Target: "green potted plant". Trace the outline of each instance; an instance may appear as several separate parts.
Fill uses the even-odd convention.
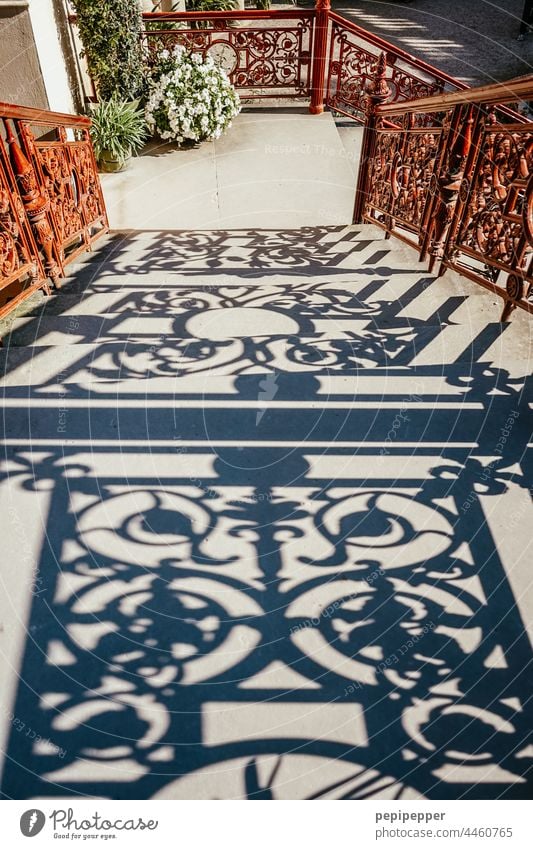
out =
[[[147,136],[147,132],[144,115],[137,102],[125,101],[114,97],[107,101],[101,101],[91,109],[92,122],[90,131],[96,157],[100,170],[107,172],[117,172],[123,170],[128,165],[132,155],[141,148]]]

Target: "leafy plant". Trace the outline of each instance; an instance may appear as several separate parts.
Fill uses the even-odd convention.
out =
[[[177,29],[186,28],[186,23],[167,20],[159,21],[149,20],[145,20],[144,24],[146,31],[165,31]],[[152,0],[152,9],[144,9],[147,11],[164,14],[170,12],[180,12],[184,10],[180,8],[181,4],[178,2],[172,2],[169,9],[168,4],[164,4],[166,8],[162,8],[163,4],[162,0]]]
[[[186,10],[189,12],[206,12],[225,11],[229,12],[236,11],[237,7],[235,0],[186,0]],[[209,29],[212,25],[212,21],[206,20],[200,21],[191,21],[191,28],[196,29]]]
[[[141,94],[143,87],[143,76],[142,53],[140,38],[142,30],[142,16],[138,0],[72,0],[76,11],[79,31],[89,71],[95,83],[99,96],[104,100],[109,100],[113,97],[133,99]]]
[[[255,5],[257,9],[263,10],[267,10],[271,8],[271,4],[270,0],[255,0]]]
[[[236,5],[235,0],[186,0],[186,11],[195,12],[226,11],[236,11]]]
[[[219,138],[240,110],[240,100],[225,71],[216,64],[211,56],[203,56],[198,53],[188,54],[182,46],[176,46],[173,51],[163,50],[160,55],[158,65],[152,76],[145,114],[148,127],[152,132],[157,132],[162,140],[174,140],[181,144]]]
[[[101,101],[91,109],[92,124],[90,132],[97,160],[100,160],[104,151],[108,151],[112,158],[123,164],[128,157],[142,146],[147,136],[144,115],[137,102],[130,102],[113,98],[108,101]]]

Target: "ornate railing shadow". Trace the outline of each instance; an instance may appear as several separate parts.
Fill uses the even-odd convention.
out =
[[[529,376],[511,376],[483,360],[484,341],[470,362],[414,366],[413,355],[391,303],[370,286],[351,297],[317,281],[313,265],[297,287],[266,281],[255,292],[241,280],[211,285],[180,274],[164,285],[116,281],[115,312],[91,360],[82,350],[67,369],[60,361],[46,386],[4,389],[10,427],[5,470],[12,491],[49,492],[49,506],[3,780],[3,793],[18,798],[86,795],[116,798],[501,798],[530,798],[528,707],[531,690],[531,650],[514,593],[491,531],[491,514],[513,493],[510,529],[522,520],[521,501],[530,501],[527,472]],[[251,370],[244,374],[209,325],[195,335],[198,317],[212,311],[253,310],[261,296],[261,315],[295,323],[295,335],[257,333],[230,341]],[[400,369],[366,320],[340,340],[334,335],[335,323],[350,316],[374,317],[400,355]],[[141,324],[174,310],[173,333],[157,340]],[[187,255],[181,238],[183,271],[195,265],[195,239]],[[141,342],[121,322],[136,310]],[[139,364],[127,360],[126,340],[143,355]],[[168,348],[187,351],[188,361],[169,361]],[[459,304],[443,298],[449,321]],[[250,251],[265,249],[257,235],[250,237]],[[424,328],[413,322],[412,337],[422,341]],[[234,254],[226,253],[225,269],[236,267]],[[208,310],[194,307],[204,297]],[[116,359],[103,363],[114,347]]]
[[[114,443],[95,406],[89,418],[100,439],[85,448],[57,448],[45,439],[51,419],[45,414],[39,430],[46,459],[29,465],[22,452],[12,451],[11,486],[52,490],[49,519],[14,717],[31,717],[31,734],[11,733],[3,791],[17,798],[84,794],[116,797],[231,795],[284,797],[302,769],[316,770],[311,794],[318,797],[473,798],[529,798],[526,708],[532,687],[523,624],[488,528],[480,499],[502,494],[510,483],[507,468],[520,459],[522,443],[517,412],[514,437],[498,468],[486,463],[494,434],[485,436],[475,451],[448,445],[440,455],[420,445],[418,463],[400,479],[392,471],[391,457],[409,470],[409,452],[399,447],[385,455],[360,447],[355,468],[353,449],[322,447],[335,431],[340,441],[384,438],[393,411],[373,412],[374,424],[349,422],[349,428],[319,426],[293,399],[284,416],[268,413],[256,428],[255,415],[232,414],[228,404],[239,406],[241,393],[218,401],[217,417],[247,449],[223,446],[200,402],[194,415],[183,418],[173,448],[158,445],[173,417],[166,398],[156,397],[159,430],[151,417],[143,439],[131,400],[116,404],[121,440]],[[443,443],[449,423],[412,412],[411,430],[430,444]],[[307,445],[279,436],[289,417],[314,435]],[[461,413],[462,440],[472,440],[486,411],[480,409],[467,427],[470,412]],[[78,441],[87,437],[86,418],[70,412],[69,437]],[[269,754],[284,776],[269,786],[261,776]],[[502,421],[515,410],[516,392],[498,403]],[[353,472],[329,483],[330,471],[349,462]],[[315,377],[300,377],[308,401]],[[325,450],[330,464],[327,480],[319,470]],[[209,774],[227,772],[225,789]],[[495,384],[505,386],[505,376],[495,375]]]
[[[156,375],[212,374],[213,357],[217,353],[219,370],[234,374],[256,365],[278,371],[313,369],[320,366],[339,372],[365,368],[407,365],[449,325],[454,325],[454,315],[467,296],[443,293],[435,299],[434,312],[424,319],[406,318],[401,313],[427,291],[433,279],[389,259],[387,250],[373,250],[373,240],[354,229],[347,235],[345,227],[320,227],[284,232],[265,231],[163,232],[144,233],[140,244],[135,234],[115,234],[97,253],[87,259],[57,299],[37,308],[33,319],[18,334],[18,341],[34,347],[7,350],[4,365],[6,374],[24,360],[40,357],[40,346],[47,346],[50,320],[68,343],[74,333],[79,342],[98,342],[98,347],[85,355],[85,364],[95,378],[152,377]],[[197,338],[203,315],[231,316],[237,338]],[[106,294],[109,316],[95,316],[86,311],[73,319],[62,315],[65,309],[91,298],[92,294]],[[278,317],[278,334],[263,337],[263,310]],[[484,345],[487,349],[505,330],[497,323],[483,329]],[[345,284],[355,276],[367,283],[351,293]],[[154,330],[153,320],[164,321],[166,345],[161,345],[160,330]],[[317,332],[313,323],[318,320],[327,333]],[[64,376],[73,374],[71,365],[65,365]],[[404,279],[401,293],[395,281]],[[465,350],[465,360],[471,357],[470,349]]]

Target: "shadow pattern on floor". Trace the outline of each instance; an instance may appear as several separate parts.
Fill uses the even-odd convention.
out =
[[[50,504],[14,713],[32,733],[11,728],[2,794],[16,798],[88,795],[115,798],[368,799],[529,798],[531,794],[531,648],[487,516],[511,488],[519,493],[509,527],[521,521],[521,504],[529,503],[527,392],[530,384],[483,360],[483,354],[506,327],[489,324],[465,344],[464,354],[454,361],[412,366],[417,355],[449,326],[466,296],[444,296],[432,320],[400,317],[432,281],[416,276],[398,301],[380,293],[398,270],[384,249],[335,227],[300,233],[153,234],[138,244],[133,237],[116,237],[74,278],[45,316],[69,321],[57,307],[104,293],[110,297],[109,315],[77,316],[76,339],[87,344],[41,386],[6,386],[6,481],[16,502],[16,490],[49,490]],[[46,323],[41,312],[22,332],[40,344]],[[170,274],[154,285],[156,271]]]

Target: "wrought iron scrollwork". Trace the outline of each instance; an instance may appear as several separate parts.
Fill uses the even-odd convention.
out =
[[[176,45],[182,45],[187,51],[211,55],[227,72],[232,82],[243,95],[261,96],[262,90],[283,97],[309,96],[310,92],[311,54],[313,30],[313,17],[303,14],[295,21],[257,29],[250,21],[245,28],[230,28],[225,21],[212,22],[216,25],[200,31],[183,29],[169,30],[148,30],[143,35],[143,40],[148,56],[156,57],[161,49],[171,49]]]

